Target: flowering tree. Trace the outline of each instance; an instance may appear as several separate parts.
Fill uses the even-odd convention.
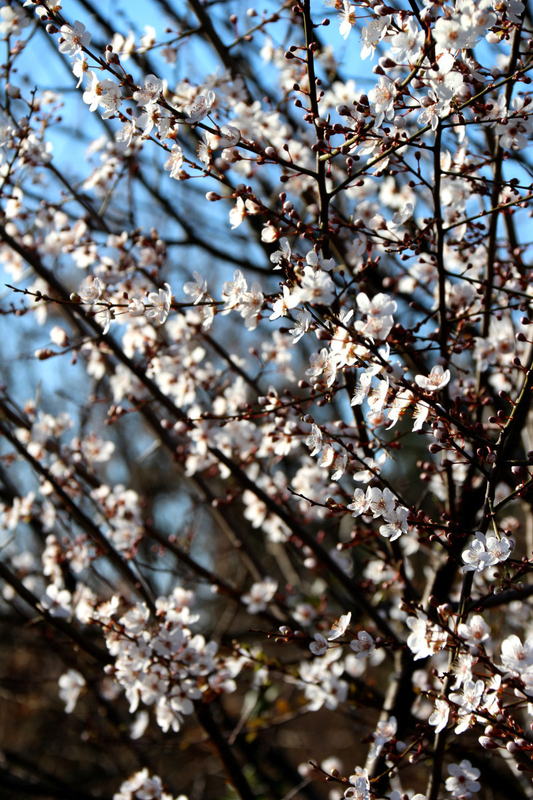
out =
[[[148,799],[170,798],[412,798],[533,797],[533,624],[531,620],[533,418],[533,342],[528,339],[533,248],[526,219],[533,189],[529,142],[532,124],[533,12],[519,0],[429,0],[398,3],[301,0],[246,9],[234,1],[130,3],[114,18],[94,2],[12,2],[0,8],[0,28],[6,47],[0,120],[3,373],[0,399],[1,605],[4,751],[0,771],[11,797]]]

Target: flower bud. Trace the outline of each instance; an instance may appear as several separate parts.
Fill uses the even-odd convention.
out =
[[[480,744],[483,748],[488,750],[493,749],[497,749],[498,745],[493,740],[486,736],[480,736],[478,740]]]
[[[34,354],[35,358],[39,360],[45,360],[55,355],[55,352],[48,348],[43,348],[41,349],[37,349]]]
[[[336,108],[337,113],[341,116],[347,116],[351,114],[350,110],[348,106],[344,104],[340,104]]]
[[[50,332],[50,340],[55,344],[61,347],[67,347],[69,343],[68,336],[65,330],[59,326],[54,326]]]
[[[469,85],[464,83],[459,89],[458,93],[461,98],[465,100],[469,100],[473,95],[473,88]]]

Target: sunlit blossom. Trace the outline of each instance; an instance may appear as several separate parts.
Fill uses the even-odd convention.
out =
[[[147,318],[156,321],[160,326],[165,322],[169,314],[172,301],[172,292],[169,284],[165,283],[164,289],[159,289],[158,293],[153,292],[148,294],[147,303],[150,305],[145,305],[145,314]]]

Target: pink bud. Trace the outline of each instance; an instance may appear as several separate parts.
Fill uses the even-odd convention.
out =
[[[493,740],[486,736],[480,736],[478,740],[480,744],[483,748],[488,750],[492,749],[496,749],[499,747],[498,746]]]

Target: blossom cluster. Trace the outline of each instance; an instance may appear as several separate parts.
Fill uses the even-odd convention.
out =
[[[5,97],[0,110],[0,262],[8,287],[0,309],[12,350],[0,391],[0,496],[2,612],[14,627],[21,620],[19,655],[35,628],[57,656],[52,679],[70,724],[83,719],[83,742],[123,746],[96,795],[116,782],[115,800],[170,800],[184,788],[190,796],[221,797],[227,779],[240,797],[314,795],[313,779],[326,777],[332,800],[437,800],[440,790],[459,800],[497,788],[494,771],[507,768],[513,797],[527,797],[532,766],[533,630],[531,624],[531,535],[532,247],[526,216],[533,194],[530,148],[533,126],[529,16],[522,0],[426,0],[398,8],[374,2],[329,1],[321,12],[309,0],[258,10],[196,2],[169,13],[167,22],[117,31],[122,19],[75,20],[57,2],[31,1],[0,8],[0,33],[6,39]],[[72,93],[40,84],[25,60],[44,36],[71,77]],[[56,143],[73,107],[89,122],[68,153]],[[130,766],[148,744],[161,755],[161,776],[143,762]],[[341,744],[362,765],[346,775],[338,756]],[[302,747],[311,763],[294,770],[291,750]],[[320,721],[292,729],[302,715]],[[43,761],[31,779],[50,771]]]
[[[235,678],[241,670],[241,662],[233,658],[222,659],[217,654],[218,646],[215,641],[207,642],[201,634],[193,635],[188,627],[198,621],[199,617],[191,612],[190,606],[194,598],[193,592],[177,587],[170,597],[160,597],[156,602],[157,621],[152,629],[149,625],[150,613],[145,604],[138,603],[115,622],[113,618],[119,610],[119,601],[116,596],[95,610],[94,617],[104,628],[107,647],[115,662],[107,670],[124,690],[133,714],[141,703],[154,707],[157,724],[165,731],[179,731],[185,718],[194,712],[194,701],[200,701],[205,692],[228,693],[235,691]]]

